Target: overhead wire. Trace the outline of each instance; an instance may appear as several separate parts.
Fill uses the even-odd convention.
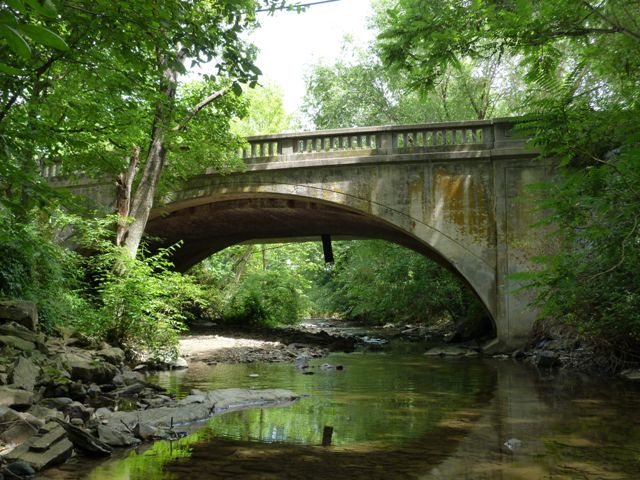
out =
[[[313,6],[322,4],[331,3],[337,2],[342,0],[318,0],[318,1],[306,3],[304,4],[294,4],[290,6],[294,9],[297,8],[301,8]],[[272,9],[266,8],[264,9],[260,9],[256,10],[257,13],[262,12],[268,12],[272,11]]]

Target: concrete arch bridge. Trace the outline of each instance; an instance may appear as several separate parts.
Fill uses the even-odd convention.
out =
[[[527,305],[530,299],[514,290],[518,287],[509,275],[531,268],[531,257],[545,249],[540,233],[530,227],[537,219],[535,202],[527,190],[527,185],[552,178],[554,164],[536,159],[536,152],[526,147],[526,141],[513,135],[513,119],[494,120],[403,126],[372,127],[262,136],[248,138],[249,148],[243,152],[247,169],[243,172],[223,175],[210,171],[190,179],[153,211],[147,226],[147,233],[162,238],[167,245],[183,240],[183,245],[174,258],[177,269],[184,270],[225,247],[244,242],[272,241],[278,239],[318,239],[322,235],[343,238],[385,239],[418,251],[451,269],[473,289],[494,322],[496,338],[493,348],[511,348],[521,345],[530,332],[536,313]],[[77,182],[72,190],[107,202],[113,198],[113,185]]]

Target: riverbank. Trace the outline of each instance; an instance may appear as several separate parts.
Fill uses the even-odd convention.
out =
[[[93,345],[76,332],[60,337],[49,337],[38,331],[37,313],[30,303],[14,303],[7,318],[0,319],[0,478],[31,478],[36,472],[62,463],[76,454],[91,456],[110,456],[114,448],[135,446],[145,441],[178,438],[186,425],[233,410],[255,407],[284,405],[298,399],[297,393],[283,389],[243,389],[235,388],[210,391],[193,390],[186,398],[178,399],[172,393],[146,380],[147,365],[141,364],[133,368],[125,364],[125,353],[119,348],[107,344]],[[180,359],[168,368],[187,368],[187,362]]]

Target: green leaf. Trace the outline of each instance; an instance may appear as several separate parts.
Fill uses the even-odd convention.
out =
[[[17,68],[13,67],[10,66],[3,63],[0,63],[0,72],[10,75],[24,75],[26,72]]]
[[[232,86],[232,90],[235,95],[240,96],[242,93],[242,88],[240,84],[236,82]]]
[[[69,48],[65,41],[58,35],[47,28],[35,25],[22,25],[15,27],[19,30],[30,37],[33,41],[42,45],[64,51],[69,50]]]
[[[38,13],[48,18],[55,18],[57,14],[57,11],[55,6],[51,0],[45,0],[42,4],[37,0],[25,0],[28,5],[32,8]]]
[[[31,55],[31,49],[28,44],[22,36],[13,28],[7,25],[0,24],[0,36],[5,38],[10,49],[19,56],[25,59],[29,59]]]
[[[4,0],[7,5],[7,6],[21,13],[25,13],[25,8],[24,3],[20,0]]]

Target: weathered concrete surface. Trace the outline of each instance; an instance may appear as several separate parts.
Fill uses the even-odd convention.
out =
[[[390,240],[422,253],[445,265],[462,278],[477,295],[494,321],[496,337],[495,349],[519,347],[525,341],[535,317],[526,295],[513,292],[519,286],[509,275],[531,268],[531,256],[545,253],[546,246],[531,226],[539,217],[527,186],[553,177],[554,163],[540,161],[524,141],[511,136],[512,120],[488,121],[311,132],[250,138],[245,172],[222,175],[212,172],[192,178],[180,189],[167,196],[153,212],[147,227],[148,234],[162,238],[164,246],[183,241],[174,258],[177,269],[185,270],[215,252],[237,243],[289,239],[316,239],[325,233],[340,238],[376,238]],[[108,197],[103,183],[96,186],[96,200],[104,203]],[[90,194],[86,183],[79,187],[81,193]]]

